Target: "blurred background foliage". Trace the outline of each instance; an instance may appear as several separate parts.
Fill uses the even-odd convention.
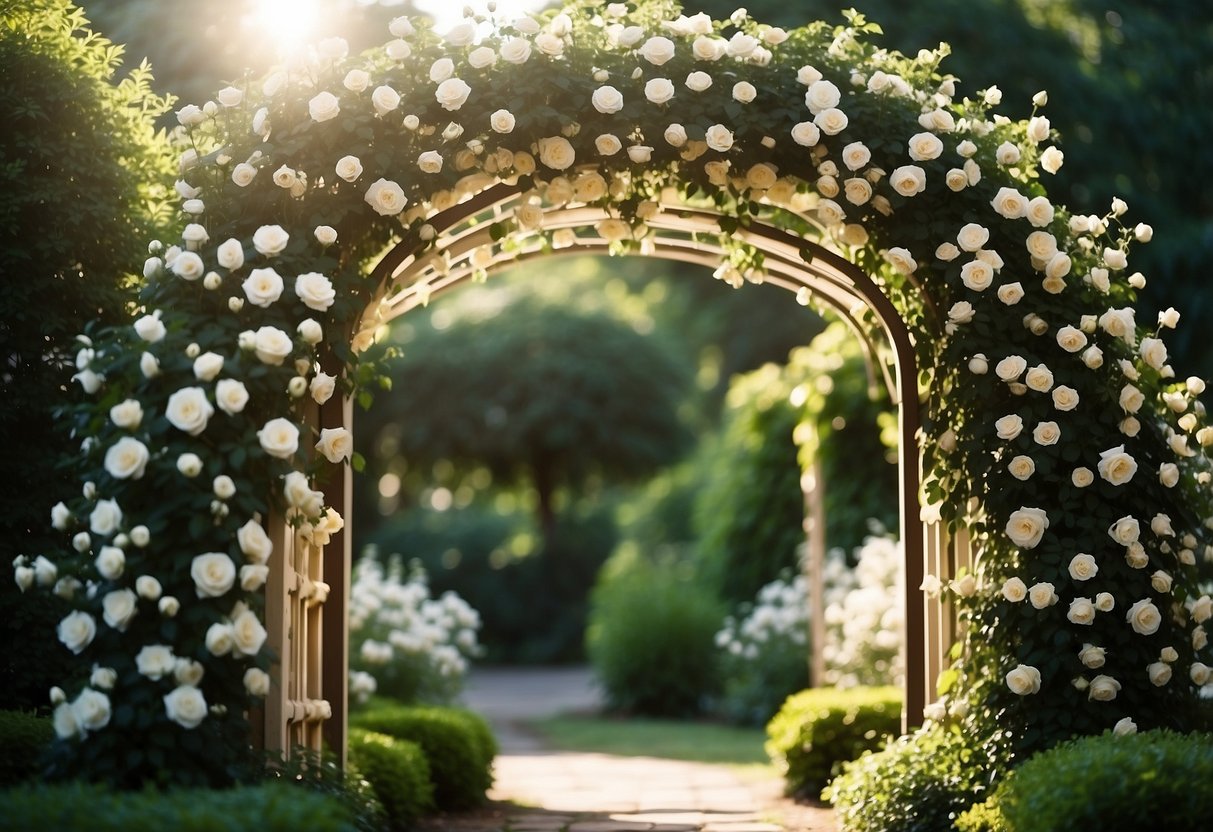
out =
[[[856,340],[768,286],[731,289],[696,268],[649,259],[559,258],[493,277],[396,321],[387,349],[398,355],[393,387],[357,418],[359,449],[369,464],[357,484],[357,540],[424,563],[436,593],[453,588],[482,613],[487,657],[500,661],[565,661],[584,657],[583,632],[591,619],[596,656],[664,662],[662,649],[702,650],[707,627],[633,626],[631,611],[694,598],[696,621],[734,610],[782,572],[798,569],[804,500],[797,457],[816,456],[826,485],[829,543],[849,552],[862,541],[870,517],[897,528],[895,448],[887,398],[870,377]],[[46,247],[10,246],[28,259],[4,262],[4,275],[46,274],[21,289],[56,295],[50,300],[10,291],[0,328],[5,343],[5,396],[37,387],[19,374],[43,358],[11,345],[39,343],[58,361],[83,320],[124,303],[119,289],[164,215],[163,184],[172,180],[163,138],[133,115],[172,125],[162,94],[200,105],[223,84],[264,73],[279,57],[275,42],[292,29],[308,39],[341,33],[355,50],[382,43],[390,17],[459,7],[427,0],[209,0],[83,0],[86,16],[127,52],[68,37],[75,22],[45,42],[2,33],[5,71],[4,206],[27,223],[5,225]],[[1213,154],[1202,152],[1213,118],[1213,5],[1176,0],[855,0],[849,3],[884,27],[878,42],[905,52],[947,41],[954,49],[946,64],[965,96],[996,83],[1009,116],[1027,116],[1034,92],[1049,90],[1048,116],[1062,135],[1067,164],[1048,185],[1055,201],[1082,211],[1104,213],[1114,195],[1129,202],[1128,222],[1151,222],[1155,240],[1135,251],[1134,264],[1152,283],[1143,296],[1143,321],[1160,306],[1176,305],[1185,318],[1170,344],[1178,373],[1212,374],[1213,357],[1197,335],[1213,326],[1213,296],[1204,288],[1213,242]],[[820,0],[746,2],[757,19],[790,27],[815,19],[841,20],[840,7]],[[37,448],[48,425],[44,400],[14,411],[31,415],[31,425],[5,425],[5,436],[22,436],[21,450]],[[34,555],[47,505],[21,495],[37,516],[0,512]],[[63,227],[52,206],[69,203],[97,209],[77,212],[85,227]],[[698,0],[685,8],[727,18],[736,4]],[[85,261],[55,234],[99,241]],[[65,11],[58,0],[24,0],[12,7]],[[672,691],[688,712],[704,705],[703,697]],[[0,479],[6,488],[27,488],[17,468]],[[644,653],[629,640],[662,641]],[[82,292],[59,292],[65,281],[78,281]],[[41,114],[30,100],[62,109]],[[146,56],[156,79],[137,67]]]

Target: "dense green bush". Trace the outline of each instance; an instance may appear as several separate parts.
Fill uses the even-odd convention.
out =
[[[714,636],[725,614],[721,604],[709,591],[680,575],[675,568],[637,559],[629,569],[599,584],[593,594],[587,642],[590,658],[610,709],[654,716],[685,716],[701,712],[720,687]]]
[[[282,783],[222,790],[184,789],[166,792],[114,792],[95,785],[25,786],[0,792],[0,817],[7,832],[160,832],[214,832],[219,829],[228,832],[354,832],[358,829],[348,809],[337,800]]]
[[[422,815],[433,808],[433,785],[431,781],[429,764],[419,744],[384,734],[354,729],[349,735],[349,759],[369,782],[384,808],[390,823],[394,829],[407,829]]]
[[[151,73],[142,67],[123,79],[119,74],[121,48],[87,30],[82,11],[65,0],[25,0],[0,4],[0,59],[5,81],[0,87],[0,270],[6,289],[0,297],[0,362],[5,405],[0,410],[0,561],[7,566],[19,555],[47,555],[59,539],[50,527],[50,506],[78,488],[59,459],[79,448],[52,411],[80,389],[70,381],[84,323],[95,318],[114,321],[129,298],[130,274],[144,262],[147,240],[167,217],[171,157],[165,135],[154,133],[150,122],[171,103],[150,91]],[[0,708],[27,708],[48,706],[47,690],[66,676],[70,654],[54,639],[55,626],[68,609],[59,599],[46,593],[33,604],[20,592],[11,575],[0,583],[0,638],[24,648],[0,652]]]
[[[336,801],[344,807],[359,832],[382,832],[386,819],[385,811],[372,786],[349,760],[343,767],[339,757],[327,749],[319,753],[303,746],[295,746],[288,760],[278,752],[266,752],[263,758],[256,761],[257,769],[238,779],[242,782],[253,782],[259,779],[289,783],[314,795]]]
[[[38,774],[38,761],[54,736],[51,720],[29,713],[10,711],[0,711],[0,788],[32,779]]]
[[[386,706],[371,709],[353,716],[352,724],[356,727],[413,742],[420,746],[428,761],[435,805],[439,810],[457,810],[471,808],[484,802],[486,792],[492,784],[491,753],[494,749],[486,747],[481,729],[474,726],[467,712],[440,707]]]
[[[1213,814],[1213,735],[1152,731],[1123,736],[1107,733],[1066,743],[1036,755],[1012,772],[986,801],[963,815],[956,826],[964,832],[1057,832],[1074,829],[1131,830],[1150,828],[1165,830],[1193,830],[1207,827]]]
[[[913,734],[895,740],[881,751],[864,755],[842,767],[842,772],[821,795],[835,806],[839,826],[851,832],[939,832],[950,829],[958,816],[983,797],[996,762],[965,735],[936,725],[931,725]]]
[[[799,797],[817,796],[841,764],[854,760],[866,751],[878,749],[899,732],[901,723],[902,692],[895,687],[858,687],[846,689],[819,688],[802,691],[790,697],[768,725],[766,751],[784,775],[786,792]]]

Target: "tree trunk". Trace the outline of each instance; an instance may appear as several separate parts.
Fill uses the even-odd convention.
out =
[[[549,549],[553,541],[556,530],[556,516],[553,503],[554,503],[556,484],[555,472],[542,460],[536,460],[532,465],[532,476],[537,498],[537,509],[539,528],[543,541],[545,550]]]

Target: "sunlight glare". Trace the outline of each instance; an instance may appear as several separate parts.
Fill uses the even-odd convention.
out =
[[[256,0],[249,18],[250,24],[261,33],[269,35],[282,53],[293,51],[315,36],[315,27],[319,17],[321,0]]]

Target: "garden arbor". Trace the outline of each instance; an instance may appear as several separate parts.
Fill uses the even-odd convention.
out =
[[[682,15],[672,2],[576,3],[536,20],[468,19],[443,35],[401,17],[385,48],[352,58],[338,37],[262,82],[220,90],[215,101],[177,113],[190,144],[182,159],[182,239],[152,245],[142,312],[132,326],[87,332],[76,365],[90,401],[76,410],[84,488],[51,514],[72,545],[38,565],[18,563],[17,582],[52,586],[77,607],[59,626],[60,641],[80,658],[80,673],[55,693],[58,769],[138,783],[172,760],[174,779],[230,780],[248,744],[248,707],[265,698],[268,745],[316,744],[329,713],[339,741],[345,712],[343,599],[350,555],[339,514],[349,503],[352,399],[367,395],[376,371],[357,359],[385,320],[499,264],[569,251],[649,254],[707,264],[729,283],[772,281],[843,316],[867,340],[901,407],[902,532],[907,550],[908,714],[916,722],[938,678],[943,701],[931,719],[958,724],[979,744],[1014,755],[1121,724],[1184,726],[1212,662],[1203,625],[1213,612],[1197,584],[1208,541],[1208,443],[1199,379],[1176,380],[1159,334],[1177,315],[1140,329],[1131,302],[1144,277],[1127,274],[1127,246],[1152,230],[1122,225],[1123,207],[1092,217],[1052,205],[1038,178],[1062,164],[1044,115],[1017,122],[997,114],[997,89],[956,100],[956,81],[940,71],[944,49],[907,58],[872,46],[863,19],[784,32],[737,14],[729,22]],[[946,667],[941,597],[955,604],[966,627]]]

